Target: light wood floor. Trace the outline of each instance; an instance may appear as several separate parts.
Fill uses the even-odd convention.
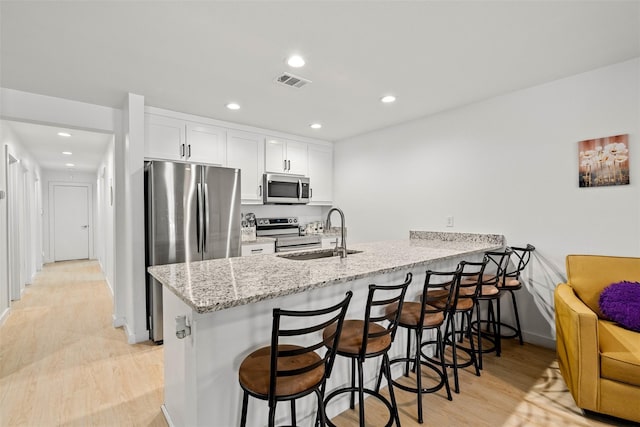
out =
[[[0,329],[0,426],[167,426],[160,410],[163,398],[163,347],[149,344],[128,345],[123,330],[111,327],[112,306],[111,295],[96,262],[88,261],[74,261],[47,265],[28,288],[23,298],[12,306],[12,312]],[[513,342],[506,342],[503,357],[485,356],[485,368],[480,378],[469,372],[461,372],[461,393],[448,402],[443,391],[424,396],[425,426],[586,426],[625,425],[622,421],[601,417],[584,417],[576,407],[559,373],[553,351],[530,345],[520,346]],[[417,426],[415,395],[397,390],[402,425],[406,427]],[[366,401],[367,425],[380,426],[386,418],[380,405],[372,398]],[[340,426],[357,426],[355,411],[347,411],[333,421]]]

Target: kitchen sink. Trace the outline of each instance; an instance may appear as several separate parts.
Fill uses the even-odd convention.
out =
[[[339,257],[339,252],[334,252],[334,249],[328,249],[324,250],[309,252],[303,252],[287,254],[279,255],[278,256],[286,259],[293,260],[301,261],[306,260],[312,260],[326,258],[335,257]],[[347,255],[360,253],[363,251],[351,250],[347,250]]]

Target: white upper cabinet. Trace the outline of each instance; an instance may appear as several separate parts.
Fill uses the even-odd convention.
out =
[[[204,163],[218,165],[224,165],[226,161],[226,129],[218,127],[152,114],[145,114],[145,158],[190,161],[197,163]]]
[[[265,144],[265,168],[266,172],[279,173],[287,173],[306,176],[308,172],[308,153],[307,148],[308,144],[300,142],[278,138],[268,137]]]
[[[242,203],[251,204],[258,204],[262,203],[262,178],[264,171],[264,136],[247,132],[233,130],[229,130],[227,134],[227,166],[241,169],[241,195]]]
[[[177,119],[161,116],[145,114],[145,157],[156,159],[179,160],[184,158],[185,146],[185,128],[184,121]]]
[[[331,146],[316,144],[308,144],[308,175],[310,179],[310,187],[311,191],[310,204],[323,205],[331,205],[333,201],[333,147]]]
[[[224,165],[226,156],[226,129],[202,124],[186,122],[186,143],[184,159],[193,162],[220,165]]]

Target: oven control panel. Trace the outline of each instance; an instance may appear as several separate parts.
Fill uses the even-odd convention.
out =
[[[272,226],[276,225],[287,226],[293,226],[291,225],[298,226],[298,218],[294,217],[284,217],[282,218],[259,218],[256,220],[257,226]]]

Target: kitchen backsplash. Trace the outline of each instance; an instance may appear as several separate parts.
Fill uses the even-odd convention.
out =
[[[330,208],[329,206],[290,205],[243,205],[241,211],[245,215],[248,213],[254,213],[256,218],[289,217],[297,217],[300,225],[305,225],[310,222],[319,221],[324,221]]]

